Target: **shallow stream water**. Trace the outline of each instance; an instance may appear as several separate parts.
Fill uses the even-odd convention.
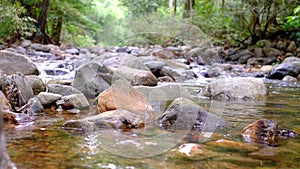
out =
[[[35,124],[26,124],[15,127],[6,126],[6,135],[8,150],[12,160],[19,169],[51,169],[84,168],[88,169],[97,168],[170,168],[174,169],[179,168],[292,168],[300,168],[300,141],[299,137],[294,139],[280,141],[276,147],[265,146],[261,146],[259,151],[250,151],[246,149],[239,149],[214,146],[208,143],[221,139],[232,140],[238,142],[245,143],[240,133],[242,128],[256,120],[261,119],[271,119],[278,122],[280,128],[300,130],[300,84],[290,84],[277,81],[266,82],[268,89],[268,93],[266,99],[258,101],[225,101],[225,106],[218,115],[228,124],[225,129],[217,131],[207,139],[201,139],[201,135],[195,131],[175,131],[169,135],[162,137],[154,137],[163,132],[157,127],[153,127],[150,132],[145,129],[124,131],[111,129],[99,129],[94,132],[85,133],[64,131],[61,126],[66,120],[73,119],[77,119],[92,115],[95,111],[95,107],[91,106],[90,109],[78,114],[71,114],[66,112],[58,113],[50,109],[46,110],[46,115],[37,117]],[[199,143],[201,148],[197,155],[189,157],[183,154],[179,153],[178,148],[182,143]],[[210,110],[211,103],[216,104],[210,100],[197,98],[196,101],[205,109]],[[202,86],[185,85],[195,99],[198,91]],[[148,141],[144,145],[140,144],[135,139],[142,136],[153,138]],[[186,132],[185,138],[175,137],[180,132]],[[150,157],[137,158],[146,154]],[[123,137],[128,141],[121,140]],[[167,147],[162,146],[163,142]],[[159,145],[155,141],[160,141]],[[136,153],[137,148],[140,152]]]

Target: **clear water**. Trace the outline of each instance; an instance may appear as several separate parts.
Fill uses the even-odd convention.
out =
[[[204,142],[199,143],[201,147],[201,153],[192,157],[188,157],[178,152],[178,148],[181,144],[190,142],[198,144],[200,135],[196,132],[191,132],[183,139],[178,142],[174,138],[170,137],[160,138],[166,144],[174,144],[171,149],[165,150],[154,156],[143,158],[128,158],[128,156],[134,156],[134,149],[138,147],[143,154],[150,150],[146,148],[141,148],[134,140],[137,135],[155,135],[162,131],[158,128],[145,134],[142,130],[123,131],[110,129],[104,129],[86,134],[72,133],[62,130],[61,126],[66,120],[73,119],[77,119],[92,115],[94,111],[94,107],[80,114],[69,114],[65,112],[59,114],[51,110],[47,110],[46,115],[38,117],[35,124],[21,125],[17,127],[6,127],[6,137],[8,144],[8,151],[12,160],[19,169],[53,169],[82,168],[86,169],[99,168],[191,168],[300,168],[300,138],[281,141],[278,147],[262,147],[259,152],[250,151],[243,149],[225,148],[210,145],[209,142],[213,142],[219,139],[225,139],[245,143],[240,133],[241,129],[256,120],[265,118],[275,120],[278,122],[280,128],[294,129],[299,131],[300,127],[300,84],[292,84],[274,83],[268,83],[268,94],[266,100],[256,101],[226,101],[224,112],[220,116],[229,123],[227,128],[217,132]],[[103,146],[103,139],[114,144],[118,147],[112,151]],[[197,100],[204,108],[209,109],[211,101],[207,100],[199,99]],[[199,89],[199,86],[189,86],[191,93],[196,99],[196,94]],[[162,147],[156,147],[154,142],[149,141],[148,146],[152,146],[157,152]],[[125,136],[130,142],[123,142],[117,139]],[[118,154],[125,154],[125,157]]]

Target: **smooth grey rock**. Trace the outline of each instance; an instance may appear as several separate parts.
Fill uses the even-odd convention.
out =
[[[66,85],[54,84],[49,84],[47,85],[48,89],[49,94],[50,93],[54,93],[59,94],[63,96],[74,94],[82,94],[82,92],[75,88],[71,86]]]
[[[28,80],[32,88],[34,95],[36,95],[46,90],[46,85],[42,80],[42,79],[35,75],[27,75],[29,76],[25,76]]]
[[[44,109],[42,105],[37,97],[33,97],[35,98],[31,98],[27,103],[25,107],[23,107],[21,111],[22,111],[22,113],[30,115],[30,116],[39,115],[43,113]]]
[[[267,78],[272,79],[277,79],[282,80],[285,76],[289,75],[293,77],[297,77],[300,71],[300,66],[299,66],[296,64],[289,62],[284,62],[280,64],[273,67],[271,71],[268,73]]]
[[[266,95],[267,90],[265,84],[264,84],[262,79],[249,77],[237,77],[233,78],[219,78],[211,82],[201,91],[201,95],[219,99],[225,99],[223,98],[230,99],[257,99]]]
[[[116,68],[120,66],[126,66],[132,68],[144,70],[149,70],[149,68],[142,63],[137,57],[131,54],[123,53],[106,53],[102,55],[101,54],[100,58],[103,59],[103,64],[108,67],[112,67]]]
[[[10,75],[11,75],[17,72],[21,72],[26,75],[38,75],[39,73],[39,72],[36,66],[27,56],[12,52],[5,50],[0,50],[0,68],[5,74]]]
[[[107,68],[108,67],[104,65],[99,61],[94,60],[92,61],[87,63],[79,67],[76,72],[74,82],[73,80],[72,86],[84,93],[87,97],[92,98],[96,97],[99,93],[110,87],[111,82],[112,80],[113,72]]]
[[[82,94],[73,94],[71,95],[63,96],[61,99],[56,101],[56,103],[57,105],[62,107],[65,110],[76,108],[77,109],[83,109],[89,107],[90,104],[89,103],[85,96]]]
[[[128,80],[131,84],[131,85],[136,86],[140,85],[149,86],[154,86],[156,85],[158,81],[156,77],[153,75],[151,71],[136,69],[125,66],[121,66],[115,69],[112,69],[114,73],[114,75],[113,77],[115,80],[120,78]]]
[[[289,82],[297,82],[297,78],[287,75],[288,76],[285,76],[282,80],[282,81]]]
[[[72,49],[67,49],[66,48],[65,53],[75,55],[79,55],[79,50],[75,48],[70,48]]]
[[[162,70],[162,74],[167,75],[165,76],[170,76],[171,78],[175,80],[175,82],[183,82],[190,79],[194,79],[196,76],[193,71],[189,70],[190,69],[178,68],[172,68],[168,66],[164,66]]]
[[[216,116],[209,113],[204,110],[199,106],[191,100],[184,98],[177,98],[171,103],[167,109],[158,119],[158,124],[164,129],[183,129],[187,130],[192,129],[200,130],[205,129],[209,129],[213,130],[215,129],[223,123],[224,123],[221,119]],[[210,131],[205,131],[205,132],[209,132]]]
[[[61,99],[62,95],[53,93],[44,92],[40,92],[37,97],[38,97],[39,100],[43,106],[50,105],[48,104],[54,103],[58,100]]]
[[[63,126],[63,129],[65,129],[89,131],[95,130],[97,128],[115,128],[119,129],[134,128],[142,128],[144,125],[144,116],[135,114],[128,111],[119,109],[119,110],[108,111],[97,115],[92,116],[77,120],[70,120],[66,122]]]

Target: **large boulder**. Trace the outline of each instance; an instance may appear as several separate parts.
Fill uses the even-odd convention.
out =
[[[194,102],[191,100],[184,98],[177,98],[171,103],[167,109],[158,119],[158,124],[164,129],[183,129],[187,130],[192,129],[200,130],[200,131],[205,128],[206,129],[211,129],[213,130],[218,127],[221,123],[221,119],[218,118],[218,117],[207,112]]]
[[[277,79],[281,80],[286,76],[288,75],[296,78],[300,73],[300,58],[293,57],[289,57],[285,59],[281,64],[274,66],[272,70],[268,73],[267,78],[272,79]]]
[[[30,84],[26,77],[21,73],[16,73],[11,76],[12,77],[1,74],[0,75],[0,85],[2,89],[3,92],[9,101],[12,106],[14,110],[16,110],[20,108],[26,104],[34,95]]]
[[[151,71],[144,70],[131,68],[126,66],[119,66],[118,68],[114,69],[112,69],[114,73],[114,80],[116,79],[123,78],[127,80],[134,86],[142,85],[147,86],[153,86],[157,85],[158,79],[153,75]]]
[[[264,84],[262,79],[255,78],[249,77],[236,77],[234,78],[220,78],[211,82],[202,90],[200,94],[204,96],[221,99],[223,98],[230,99],[257,99],[266,95],[267,90],[265,84]]]
[[[39,73],[39,72],[36,66],[30,59],[30,58],[24,55],[8,51],[4,50],[0,50],[0,68],[5,74],[9,75],[13,74],[17,72],[21,72],[26,75],[38,75]]]
[[[113,73],[104,65],[98,61],[94,60],[92,61],[87,63],[79,67],[76,72],[75,77],[72,86],[84,93],[87,97],[92,98],[96,97],[99,93],[110,87],[112,75]]]
[[[144,117],[140,115],[132,113],[126,110],[117,110],[109,111],[96,115],[77,120],[70,120],[66,122],[63,126],[63,129],[68,130],[77,130],[90,131],[94,130],[98,127],[99,128],[113,128],[122,129],[139,128],[143,128],[145,124],[144,119]]]

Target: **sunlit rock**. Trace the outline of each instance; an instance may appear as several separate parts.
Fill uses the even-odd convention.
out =
[[[97,128],[111,128],[124,129],[139,128],[143,128],[145,125],[145,120],[143,115],[138,115],[125,110],[112,110],[114,111],[109,111],[96,115],[77,120],[70,120],[68,121],[63,125],[63,129],[70,130],[78,130],[89,131],[94,130]]]
[[[46,105],[54,104],[57,100],[61,99],[62,95],[53,93],[45,92],[40,92],[37,97],[38,97],[38,98],[43,106],[48,106]]]
[[[200,95],[219,99],[234,99],[232,100],[239,99],[257,99],[266,95],[267,91],[265,84],[264,84],[262,79],[257,78],[245,77],[236,77],[234,78],[219,78],[211,82],[206,86],[204,90],[201,91]]]
[[[180,150],[177,150],[181,153],[185,154],[187,156],[193,156],[197,154],[200,155],[198,154],[202,154],[204,153],[199,144],[191,143],[188,143],[180,145],[178,149]]]
[[[97,107],[99,112],[103,112],[111,110],[121,109],[130,111],[135,112],[148,112],[152,111],[151,105],[149,103],[146,97],[145,97],[132,87],[127,87],[121,84],[120,84],[115,83],[113,87],[106,90],[98,95],[97,100]]]

